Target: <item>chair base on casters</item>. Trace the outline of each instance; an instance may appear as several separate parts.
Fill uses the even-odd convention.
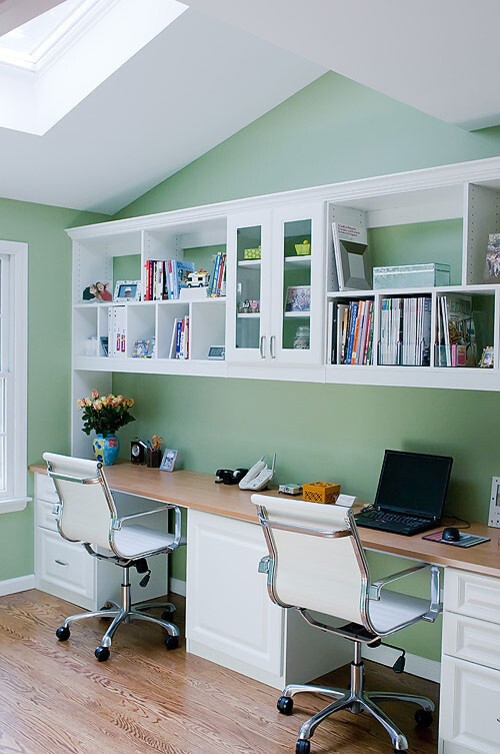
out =
[[[394,753],[407,751],[408,745],[406,737],[376,704],[375,700],[385,701],[394,700],[413,703],[421,707],[415,714],[415,721],[422,727],[428,727],[433,721],[432,713],[435,709],[434,703],[428,698],[414,695],[391,692],[364,692],[364,665],[361,658],[361,647],[357,642],[355,645],[354,660],[351,664],[351,680],[350,689],[342,689],[309,685],[302,685],[292,684],[287,686],[278,700],[277,707],[282,714],[290,715],[293,710],[293,695],[303,692],[316,693],[335,699],[329,705],[309,719],[301,726],[296,746],[296,754],[310,754],[310,741],[317,726],[329,716],[343,709],[347,709],[356,714],[366,711],[373,715],[389,734],[394,748]]]
[[[77,621],[89,618],[112,618],[112,621],[95,652],[95,657],[101,662],[108,660],[113,637],[120,624],[138,620],[154,623],[164,628],[167,633],[165,643],[167,649],[176,649],[179,645],[179,628],[167,619],[173,616],[176,607],[170,603],[147,603],[136,605],[131,605],[131,589],[129,573],[130,566],[123,566],[124,576],[121,588],[121,605],[109,601],[103,609],[97,611],[78,614],[68,617],[56,631],[56,635],[59,641],[66,641],[70,636],[69,626]],[[161,618],[157,618],[147,613],[152,609],[163,609]]]

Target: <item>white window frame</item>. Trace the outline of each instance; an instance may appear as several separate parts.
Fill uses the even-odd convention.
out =
[[[7,488],[5,492],[0,492],[0,514],[24,510],[29,499],[27,495],[27,349],[28,293],[28,244],[20,242],[0,241],[0,255],[8,264],[7,275],[2,274],[2,315],[4,319],[2,326],[2,346],[4,362],[7,366],[6,372],[0,372],[1,376],[6,378],[7,395],[5,420],[7,437],[6,460]]]

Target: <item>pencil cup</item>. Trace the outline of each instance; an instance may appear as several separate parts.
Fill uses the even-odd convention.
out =
[[[160,449],[147,448],[147,467],[158,468],[160,467],[162,455]]]

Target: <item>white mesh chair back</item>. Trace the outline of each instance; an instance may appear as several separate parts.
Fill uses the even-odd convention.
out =
[[[116,511],[111,495],[106,496],[105,486],[97,481],[99,477],[99,464],[95,461],[70,457],[46,452],[42,456],[47,463],[49,470],[59,475],[71,477],[81,480],[96,480],[96,483],[82,483],[54,477],[54,482],[62,505],[62,509],[59,519],[59,530],[63,537],[70,540],[82,542],[109,549],[109,537],[112,518],[116,516]]]
[[[362,615],[367,575],[367,567],[363,552],[352,535],[341,536],[350,532],[347,522],[347,509],[338,506],[318,504],[296,500],[254,494],[251,499],[268,523],[261,520],[272,553],[274,548],[274,592],[281,603],[323,613],[351,622],[365,624]],[[320,536],[304,533],[305,529],[327,532],[338,532],[337,537]],[[277,528],[273,524],[297,527],[296,531]]]

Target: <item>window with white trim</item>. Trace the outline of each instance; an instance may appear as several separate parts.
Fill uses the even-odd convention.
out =
[[[0,241],[0,513],[22,510],[26,506],[27,458],[27,270],[28,248],[26,243]]]

